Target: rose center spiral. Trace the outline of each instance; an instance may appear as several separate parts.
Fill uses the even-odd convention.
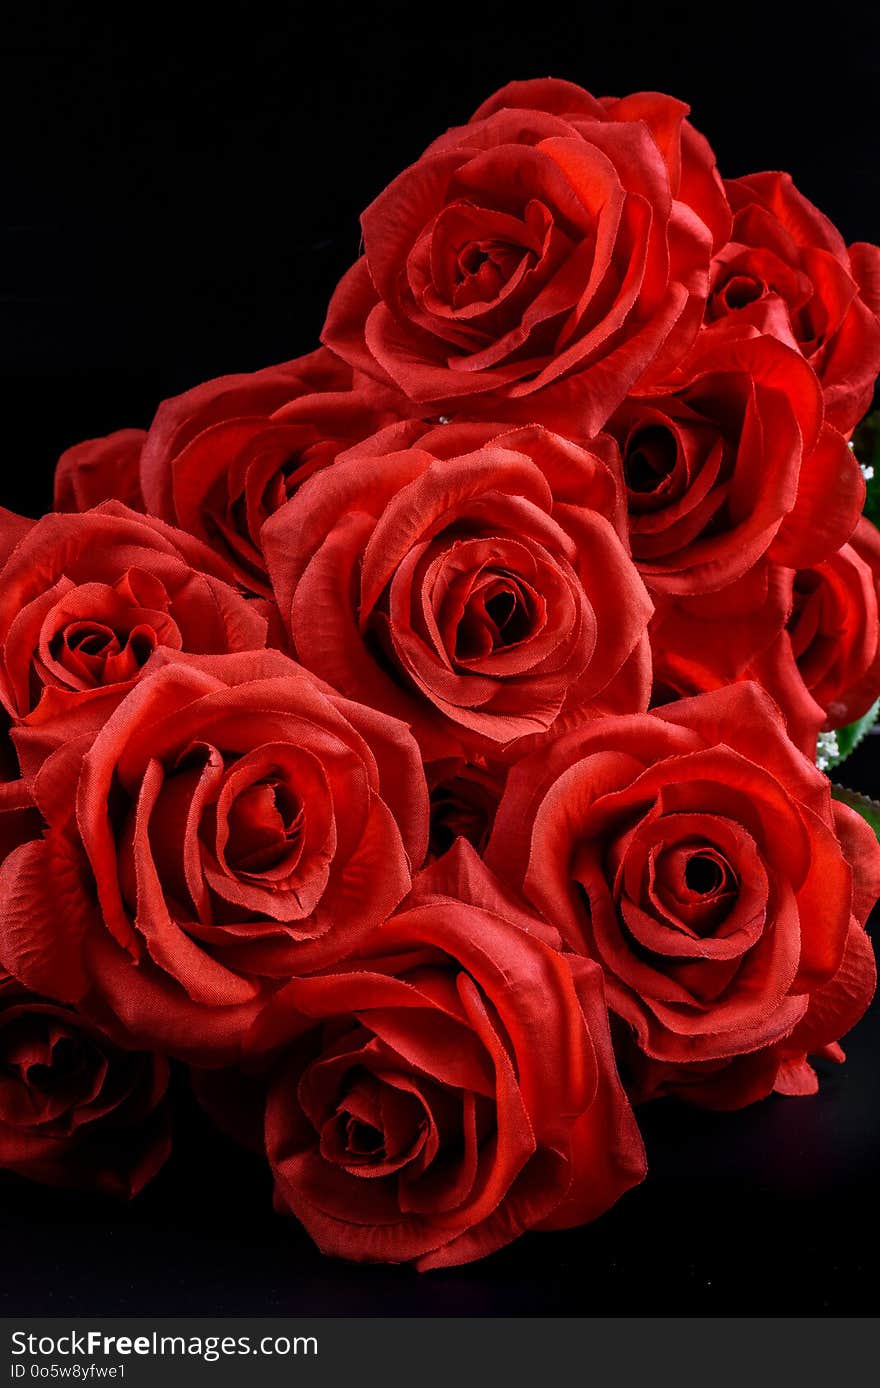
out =
[[[624,468],[626,483],[629,490],[641,494],[655,492],[667,483],[675,468],[677,459],[677,443],[672,433],[661,425],[653,425],[640,431],[630,442],[624,461]]]
[[[303,813],[290,788],[279,781],[272,779],[250,785],[237,796],[229,808],[227,820],[229,835],[225,851],[227,863],[235,871],[251,873],[263,872],[279,863],[291,850],[301,834]]]
[[[706,855],[694,854],[686,863],[684,874],[685,883],[689,890],[700,895],[707,896],[717,894],[725,884],[725,875],[719,861]]]

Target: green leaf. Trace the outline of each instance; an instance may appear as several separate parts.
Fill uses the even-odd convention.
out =
[[[833,783],[830,791],[834,799],[857,812],[868,824],[874,832],[880,842],[880,803],[866,796]]]
[[[853,752],[877,721],[880,710],[880,700],[877,700],[863,717],[848,725],[833,731],[819,733],[816,756],[816,763],[819,769],[827,772],[841,763]]]
[[[852,444],[855,455],[861,466],[866,480],[866,500],[863,513],[876,525],[880,525],[880,409],[870,414],[859,424],[854,432]]]
[[[880,714],[880,699],[878,699],[863,717],[848,725],[836,730],[833,735],[821,735],[826,739],[824,745],[825,749],[826,765],[821,769],[830,769],[846,759],[851,754],[873,727]]]

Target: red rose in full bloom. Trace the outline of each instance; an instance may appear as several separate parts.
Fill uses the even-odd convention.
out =
[[[143,492],[149,512],[175,524],[213,548],[231,566],[239,583],[248,591],[269,596],[260,538],[262,524],[308,477],[332,461],[335,455],[394,419],[381,391],[371,384],[357,386],[351,369],[323,348],[304,357],[259,371],[213,379],[161,404],[147,436],[141,460]]]
[[[22,534],[0,571],[0,699],[13,718],[41,722],[96,700],[106,708],[109,697],[120,699],[138,677],[153,651],[161,646],[198,654],[258,649],[266,644],[267,621],[231,585],[232,573],[207,547],[183,532],[112,501],[80,514],[50,514],[16,532]],[[62,738],[70,735],[70,726],[59,727]]]
[[[685,120],[687,106],[655,93],[599,101],[573,84],[549,80],[510,84],[489,100],[467,125],[450,130],[384,190],[362,216],[364,254],[339,284],[330,305],[322,339],[353,366],[400,391],[421,410],[460,412],[561,426],[563,412],[580,439],[596,433],[633,384],[649,371],[661,373],[685,353],[700,324],[708,288],[709,257],[726,239],[731,219],[709,147]]]
[[[123,429],[104,437],[88,440],[71,447],[62,454],[56,466],[54,482],[54,510],[62,512],[83,512],[108,500],[121,501],[133,510],[145,510],[140,484],[139,465],[146,432],[141,429]]]
[[[588,452],[538,426],[508,429],[501,425],[412,423],[392,428],[338,458],[331,469],[307,483],[263,528],[265,554],[279,610],[300,662],[345,694],[410,722],[427,762],[461,756],[463,748],[493,756],[531,736],[559,730],[567,719],[604,710],[646,707],[649,682],[646,629],[651,605],[617,530],[623,525],[616,454]]]
[[[555,933],[504,892],[464,841],[422,875],[399,912],[376,932],[351,965],[293,982],[279,994],[254,1031],[256,1049],[294,1038],[282,1052],[269,1087],[265,1142],[275,1178],[277,1207],[297,1215],[323,1252],[360,1261],[413,1262],[421,1269],[453,1266],[487,1255],[528,1229],[564,1229],[595,1218],[645,1175],[645,1151],[615,1070],[599,970],[588,961],[555,949]]]
[[[828,780],[789,743],[776,705],[754,684],[740,684],[641,715],[606,719],[573,732],[511,770],[487,853],[490,866],[521,883],[527,896],[560,930],[568,946],[601,962],[609,1006],[630,1036],[637,1093],[640,1057],[672,1067],[732,1059],[778,1043],[812,1044],[814,1014],[846,974],[846,1025],[852,1025],[868,1004],[874,987],[873,959],[862,925],[880,890],[880,850],[873,835],[854,812],[832,801]],[[823,1043],[840,1035],[835,1018]]]
[[[847,436],[869,407],[880,362],[880,248],[861,242],[848,248],[834,225],[796,189],[788,173],[764,172],[725,182],[734,217],[730,240],[713,261],[711,291],[706,310],[707,323],[732,320],[748,323],[798,349],[809,362],[822,384],[827,421]]]
[[[422,863],[427,843],[427,792],[416,745],[403,725],[342,698],[277,651],[191,658],[158,651],[138,683],[107,720],[97,711],[93,728],[50,754],[33,783],[34,798],[48,826],[45,836],[15,849],[0,870],[0,958],[26,987],[73,1004],[116,1033],[202,1064],[233,1060],[241,1036],[271,992],[298,972],[315,969],[352,951],[410,889],[410,864]]]
[[[171,1149],[168,1109],[162,1102],[168,1079],[168,1062],[155,1055],[119,1050],[103,1033],[68,1008],[31,994],[0,968],[0,1167],[44,1183],[88,1189],[129,1197],[136,1195],[158,1171]]]
[[[822,399],[812,370],[796,352],[750,328],[703,335],[691,355],[669,381],[646,396],[628,398],[607,426],[620,445],[628,494],[630,538],[634,560],[652,592],[683,596],[720,589],[741,577],[766,555],[783,565],[800,567],[823,560],[846,542],[855,527],[864,501],[864,482],[858,465],[842,436],[822,421]]]

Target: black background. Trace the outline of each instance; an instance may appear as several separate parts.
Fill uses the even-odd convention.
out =
[[[79,6],[39,5],[2,18],[0,108],[4,145],[0,223],[0,503],[33,514],[49,506],[53,460],[70,443],[128,425],[147,426],[158,401],[214,374],[253,369],[316,346],[329,293],[358,250],[358,213],[443,127],[462,121],[493,89],[514,77],[556,74],[603,94],[659,87],[688,101],[728,175],[783,167],[850,239],[880,239],[880,167],[877,160],[880,29],[874,5],[851,3],[819,15],[814,7],[703,2],[689,5],[527,4],[346,4],[313,0],[274,12],[260,5],[216,7],[189,30],[147,5],[109,26]],[[0,1190],[4,1256],[0,1307],[8,1314],[298,1313],[331,1315],[864,1314],[877,1310],[876,1216],[880,1162],[880,1010],[876,1007],[848,1044],[849,1065],[829,1072],[818,1098],[770,1101],[724,1118],[657,1103],[642,1116],[651,1168],[648,1182],[589,1230],[527,1239],[475,1267],[421,1277],[404,1269],[358,1269],[320,1259],[293,1225],[271,1215],[269,1184],[259,1162],[235,1150],[182,1103],[179,1154],[138,1203],[125,1208],[5,1179]],[[857,753],[847,781],[878,793],[877,740]]]

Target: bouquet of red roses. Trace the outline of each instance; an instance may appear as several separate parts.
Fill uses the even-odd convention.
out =
[[[662,1094],[720,1110],[817,1088],[810,1057],[843,1060],[839,1040],[868,1006],[876,973],[864,922],[880,890],[879,807],[833,785],[827,773],[871,724],[880,694],[880,535],[864,514],[873,432],[861,465],[851,445],[880,369],[880,249],[844,240],[784,173],[722,180],[683,103],[653,92],[600,101],[565,81],[514,82],[428,148],[362,215],[363,253],[332,295],[320,349],[296,361],[211,381],[161,405],[152,424],[72,447],[57,464],[54,511],[36,521],[0,514],[0,859],[0,1166],[42,1180],[136,1194],[169,1152],[168,1063],[189,1066],[196,1095],[226,1130],[266,1152],[280,1210],[295,1214],[325,1253],[434,1268],[478,1259],[529,1229],[562,1229],[593,1219],[646,1174],[634,1106]]]

